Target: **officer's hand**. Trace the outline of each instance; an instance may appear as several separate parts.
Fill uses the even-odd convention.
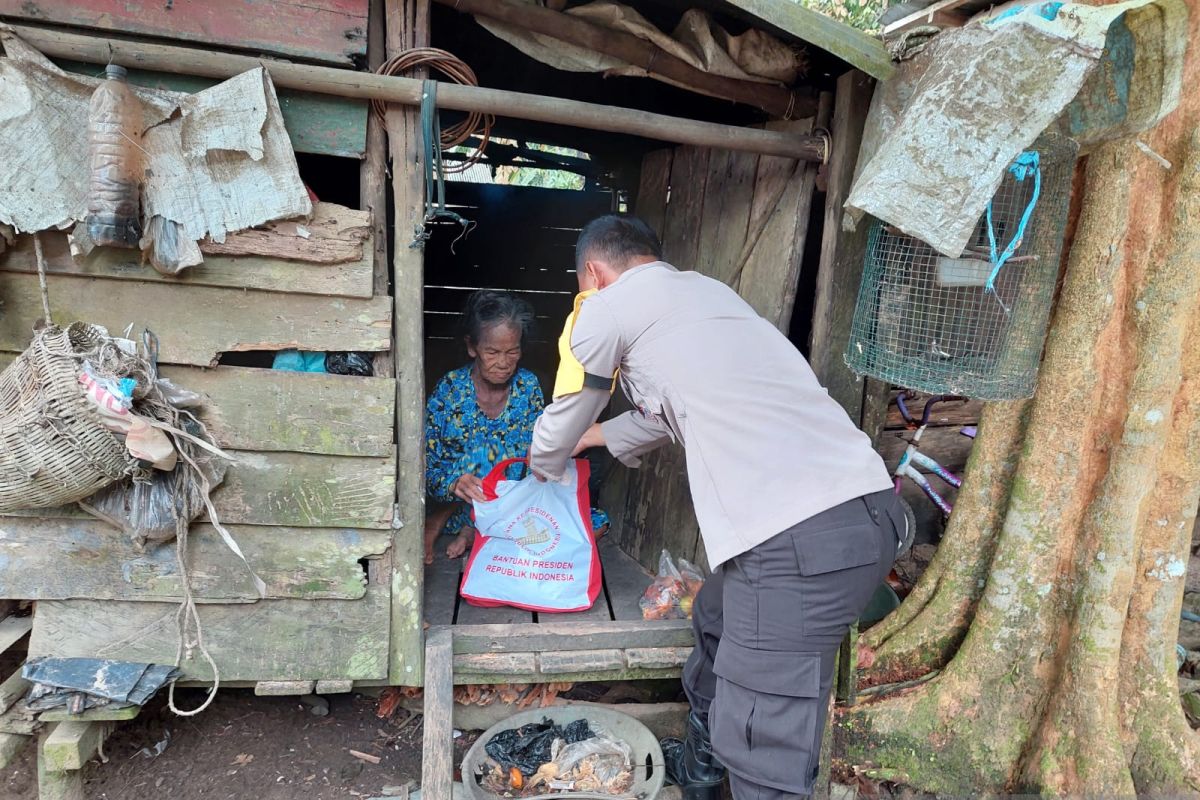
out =
[[[483,492],[481,479],[475,475],[467,473],[459,477],[454,483],[451,488],[452,493],[461,500],[468,502],[473,502],[475,501],[484,502],[486,499]]]
[[[605,446],[606,442],[601,425],[598,423],[593,423],[585,432],[577,445],[573,451],[572,456],[577,456],[582,452],[592,448]]]

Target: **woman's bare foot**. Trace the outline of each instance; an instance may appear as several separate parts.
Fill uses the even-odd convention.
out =
[[[473,531],[469,528],[463,528],[460,532],[448,546],[446,553],[447,557],[451,559],[461,558],[473,541]]]
[[[453,510],[451,505],[429,507],[426,517],[424,528],[424,564],[431,565],[434,561],[435,543],[438,536]]]

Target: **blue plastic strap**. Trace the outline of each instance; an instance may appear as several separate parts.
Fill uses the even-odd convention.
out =
[[[1008,167],[1008,171],[1018,182],[1022,182],[1032,174],[1034,182],[1032,195],[1022,215],[1016,232],[1003,251],[998,253],[992,217],[992,202],[988,202],[986,218],[991,261],[993,265],[985,286],[985,291],[995,292],[994,283],[1002,267],[1020,246],[1030,219],[1040,196],[1041,176],[1039,154],[1035,151],[1025,151]]]

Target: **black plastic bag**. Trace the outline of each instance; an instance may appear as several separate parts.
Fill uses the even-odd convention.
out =
[[[492,759],[506,769],[516,768],[526,777],[533,776],[542,765],[552,761],[552,747],[555,740],[560,739],[570,744],[594,737],[586,720],[577,720],[567,725],[564,729],[545,717],[541,723],[531,723],[519,728],[501,731],[485,744],[485,751]]]
[[[365,377],[373,376],[373,368],[370,354],[354,352],[327,352],[325,358],[325,368],[327,373]]]

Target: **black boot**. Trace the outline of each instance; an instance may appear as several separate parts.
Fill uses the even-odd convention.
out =
[[[722,784],[727,773],[713,752],[707,727],[693,711],[689,716],[687,738],[683,741],[676,739],[663,739],[662,744],[668,780],[682,789],[684,800],[720,800]]]

